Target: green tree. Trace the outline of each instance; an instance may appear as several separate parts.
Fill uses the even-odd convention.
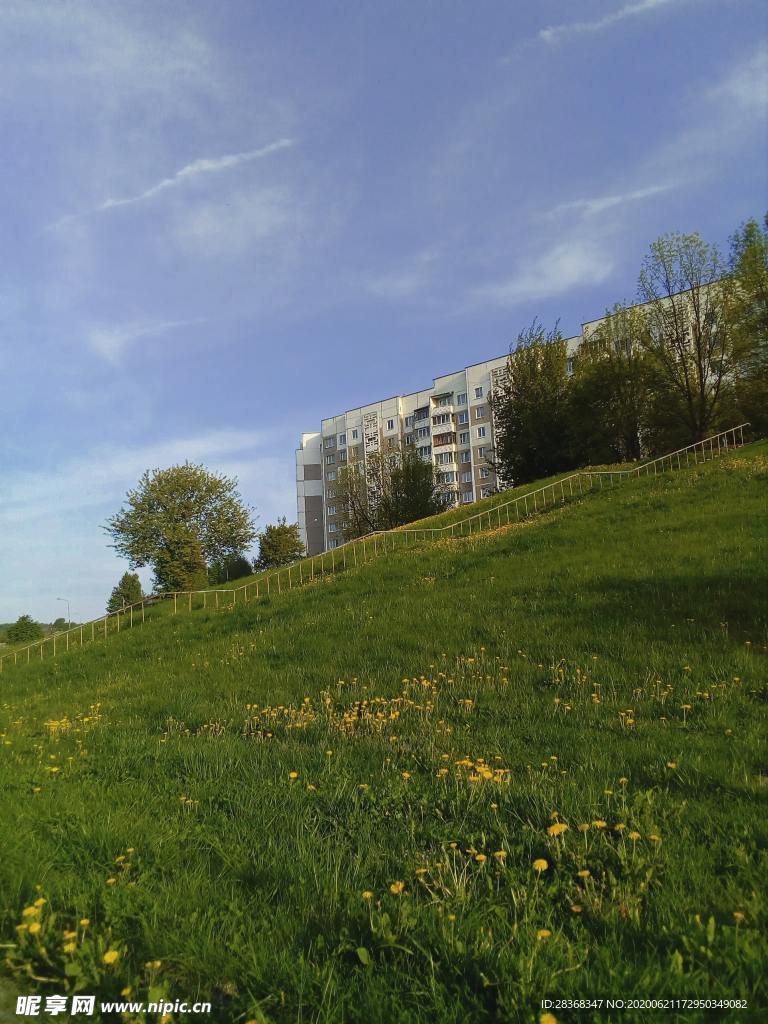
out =
[[[144,596],[138,573],[125,572],[118,583],[113,589],[107,604],[107,612],[112,613],[118,611],[126,606],[140,602]]]
[[[253,565],[256,570],[263,570],[277,567],[291,563],[304,556],[305,550],[300,537],[298,523],[287,524],[286,517],[278,518],[277,524],[269,524],[259,537],[259,554]]]
[[[145,472],[136,488],[128,492],[126,505],[106,523],[105,530],[114,540],[113,547],[135,567],[152,565],[155,585],[162,590],[184,590],[207,585],[207,564],[241,552],[257,537],[250,510],[241,502],[236,479],[209,472],[205,467],[187,462],[167,469]]]
[[[726,314],[733,340],[736,364],[734,372],[734,415],[749,421],[755,433],[760,436],[768,434],[768,213],[762,226],[754,219],[747,221],[731,237],[730,266],[732,286],[728,292]]]
[[[208,580],[211,585],[217,585],[249,576],[253,571],[253,566],[246,556],[240,553],[211,563],[208,570]]]
[[[677,441],[694,441],[703,439],[718,424],[734,366],[733,349],[728,321],[725,314],[728,286],[725,266],[717,248],[704,242],[699,235],[674,233],[660,237],[651,246],[640,273],[639,294],[644,304],[645,325],[641,341],[652,364],[656,416],[652,416],[649,426],[658,439],[660,431],[660,414],[668,420],[669,428],[661,432],[665,440],[658,440],[655,446],[666,446]],[[676,423],[681,432],[677,437],[669,435]]]
[[[342,532],[346,541],[376,530],[391,529],[437,513],[443,508],[441,497],[443,489],[439,483],[432,463],[421,458],[412,445],[370,453],[362,460],[342,466],[338,474],[336,500],[344,515]]]
[[[43,632],[41,625],[34,620],[27,614],[23,614],[12,625],[8,627],[6,636],[9,643],[30,642],[42,638]]]
[[[643,447],[643,436],[649,401],[649,376],[647,358],[641,343],[644,321],[638,308],[617,304],[591,334],[585,337],[578,349],[571,385],[571,417],[575,445],[581,463],[603,463],[640,459]]]
[[[496,472],[505,482],[518,484],[572,468],[576,463],[570,416],[570,391],[567,370],[567,348],[558,326],[548,333],[538,321],[534,320],[531,326],[520,334],[507,360],[506,372],[494,389],[492,403],[497,430],[497,436],[494,457]]]

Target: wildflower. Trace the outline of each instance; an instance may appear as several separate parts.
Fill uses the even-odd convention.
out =
[[[28,930],[30,934],[36,934],[40,932],[42,925],[38,922],[33,922],[28,925]]]
[[[551,936],[552,932],[548,929],[544,928],[537,931],[536,936],[538,940],[542,940]]]
[[[538,873],[544,872],[548,869],[549,865],[546,859],[542,858],[538,858],[533,861],[532,868]]]
[[[641,837],[640,833],[636,831],[632,831],[628,833],[628,838],[634,842],[640,839]]]
[[[83,928],[87,928],[90,924],[90,919],[86,918],[82,918],[84,919],[80,919],[79,923]]]
[[[316,785],[310,783],[308,784],[307,785],[307,789],[309,792],[313,792],[317,789]]]
[[[733,918],[737,924],[741,923],[745,917],[745,913],[738,911],[733,911]]]
[[[607,822],[601,819],[597,819],[592,822],[593,826],[598,829],[603,829],[607,827]]]
[[[498,810],[498,804],[494,803],[491,803],[490,805],[490,809],[496,811],[494,810]]]
[[[34,901],[34,906],[38,908],[40,908],[48,901],[44,898],[41,897]]]
[[[661,837],[656,834],[652,834],[648,837],[651,842],[659,842],[661,841]]]
[[[570,908],[572,912],[578,914],[582,912],[582,906],[577,904],[573,904]]]
[[[405,885],[404,881],[395,881],[390,886],[390,892],[395,895],[399,895],[404,891]]]
[[[539,1024],[557,1024],[557,1018],[552,1014],[547,1012],[540,1015],[539,1020]]]
[[[116,878],[112,877],[106,880],[106,884],[111,886],[115,884],[116,884]]]
[[[288,775],[289,779],[294,780],[298,778],[299,774],[297,771],[292,771],[288,773]]]
[[[113,964],[119,959],[120,955],[119,951],[113,949],[108,951],[103,955],[102,959],[105,964],[109,965]]]
[[[582,869],[577,872],[578,876],[585,879],[591,876],[591,871],[588,869]]]
[[[494,857],[498,860],[503,862],[507,856],[507,852],[504,850],[499,850],[494,853]]]
[[[547,831],[549,835],[556,837],[562,834],[568,830],[569,826],[564,823],[556,823],[548,827]]]
[[[77,946],[75,942],[66,942],[62,948],[64,953],[72,953],[76,951]]]
[[[485,863],[487,859],[486,855],[482,853],[478,853],[474,856],[476,861],[481,864]]]
[[[22,923],[15,926],[15,930],[20,933],[26,932],[28,929],[28,924]]]
[[[619,784],[623,786],[627,785],[629,780],[625,777],[621,777],[618,781],[619,781]]]
[[[374,894],[372,890],[364,890],[361,895],[363,900],[369,901],[373,899]]]
[[[38,916],[39,912],[38,908],[35,906],[27,906],[22,912],[22,917],[33,917]]]
[[[604,791],[604,795],[608,796],[612,796],[613,794],[613,790],[609,789],[605,789]]]
[[[588,823],[582,823],[578,825],[578,830],[582,833],[586,833],[590,827]]]
[[[131,847],[130,847],[126,849],[126,853],[128,854],[132,854],[135,852],[135,848]]]
[[[676,769],[678,766],[676,762],[670,761],[671,762],[667,762],[666,767],[670,769]]]
[[[63,933],[63,938],[66,940],[70,940],[76,938],[78,932],[68,930]]]
[[[622,823],[618,823],[614,826],[614,830],[620,832],[626,829],[626,824]]]
[[[403,771],[402,774],[402,778],[407,781],[411,778],[411,773],[407,771]]]

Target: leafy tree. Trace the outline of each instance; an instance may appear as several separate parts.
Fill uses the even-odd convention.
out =
[[[642,343],[651,362],[655,380],[656,410],[663,410],[672,424],[676,423],[684,430],[684,439],[692,441],[703,439],[718,421],[734,364],[732,343],[725,310],[728,286],[724,278],[726,269],[717,248],[706,244],[698,234],[675,234],[661,236],[652,244],[643,264],[639,281],[639,295],[645,306],[643,312],[645,320]]]
[[[27,614],[22,614],[7,630],[6,635],[8,642],[14,643],[23,642],[31,642],[43,637],[43,631],[41,625],[35,621]]]
[[[606,319],[579,345],[571,386],[571,414],[575,445],[581,463],[600,463],[640,459],[649,398],[649,382],[648,361],[640,343],[644,324],[642,314],[634,307],[617,304],[606,315]]]
[[[207,585],[207,564],[238,553],[251,544],[256,535],[250,511],[241,501],[236,479],[212,473],[201,466],[187,462],[167,469],[145,472],[136,488],[128,492],[127,505],[108,521],[104,529],[116,541],[112,546],[135,567],[149,565],[153,566],[155,586],[163,590],[182,590]]]
[[[367,454],[366,459],[344,465],[339,472],[337,482],[337,501],[345,514],[343,534],[347,540],[378,530],[391,529],[437,513],[443,508],[441,497],[442,490],[431,462],[421,459],[412,445]]]
[[[52,632],[59,632],[67,629],[70,624],[66,618],[62,617],[58,617],[51,625]]]
[[[112,613],[118,611],[126,606],[140,602],[144,596],[138,573],[125,572],[119,582],[113,589],[107,604],[107,612]]]
[[[730,266],[732,286],[727,295],[726,314],[732,335],[736,362],[734,385],[735,415],[750,421],[755,432],[759,435],[768,434],[768,213],[762,226],[753,218],[740,227],[731,238]]]
[[[208,570],[208,579],[210,584],[215,585],[242,578],[251,575],[253,571],[252,563],[242,554],[237,554],[212,562]]]
[[[571,426],[566,343],[557,326],[548,333],[538,321],[534,320],[530,327],[521,333],[507,360],[506,372],[494,390],[492,402],[497,429],[495,465],[498,476],[509,483],[521,483],[572,468],[576,463]]]
[[[304,556],[305,552],[299,533],[298,523],[287,524],[286,517],[278,518],[277,524],[269,524],[260,536],[259,541],[259,554],[254,563],[254,569],[261,570],[273,568],[288,564]]]

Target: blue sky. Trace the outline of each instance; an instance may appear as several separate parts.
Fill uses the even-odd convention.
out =
[[[342,2],[58,2],[0,0],[0,82],[3,152],[0,169],[4,234],[0,291],[0,622],[27,612],[47,622],[63,612],[57,596],[70,597],[74,619],[95,616],[127,564],[114,557],[100,528],[144,470],[189,459],[237,476],[262,526],[282,514],[295,519],[294,453],[299,434],[345,408],[429,385],[433,376],[503,352],[535,315],[571,334],[616,301],[634,299],[639,265],[650,241],[667,230],[696,231],[724,247],[734,226],[767,206],[768,25],[764,4],[750,0],[608,0]]]

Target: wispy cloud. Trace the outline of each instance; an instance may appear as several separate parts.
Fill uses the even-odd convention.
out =
[[[555,218],[565,213],[578,213],[586,217],[599,214],[611,208],[646,199],[658,194],[666,192],[676,187],[672,184],[659,184],[627,192],[590,198],[578,199],[561,203],[547,211],[542,215],[544,219]]]
[[[470,300],[474,303],[490,304],[505,307],[512,307],[528,301],[555,297],[578,287],[600,284],[610,276],[614,265],[611,255],[598,245],[584,241],[575,241],[555,245],[531,263],[521,267],[511,277],[475,287],[470,294]]]
[[[77,214],[67,214],[48,227],[55,228],[78,218],[104,212],[113,209],[146,201],[199,177],[218,173],[267,156],[273,153],[294,146],[294,139],[282,138],[260,148],[214,158],[201,158],[187,164],[169,177],[163,179],[136,195],[114,199],[109,198],[99,205],[88,211]]]
[[[141,338],[159,336],[171,331],[184,327],[196,325],[205,321],[200,319],[174,321],[161,321],[137,323],[119,326],[97,327],[90,331],[87,339],[90,348],[108,362],[118,365],[126,347]]]
[[[637,0],[637,2],[626,4],[620,8],[602,17],[592,21],[572,22],[544,28],[538,34],[538,38],[548,44],[555,44],[570,36],[600,32],[626,19],[649,13],[654,10],[681,0]]]

